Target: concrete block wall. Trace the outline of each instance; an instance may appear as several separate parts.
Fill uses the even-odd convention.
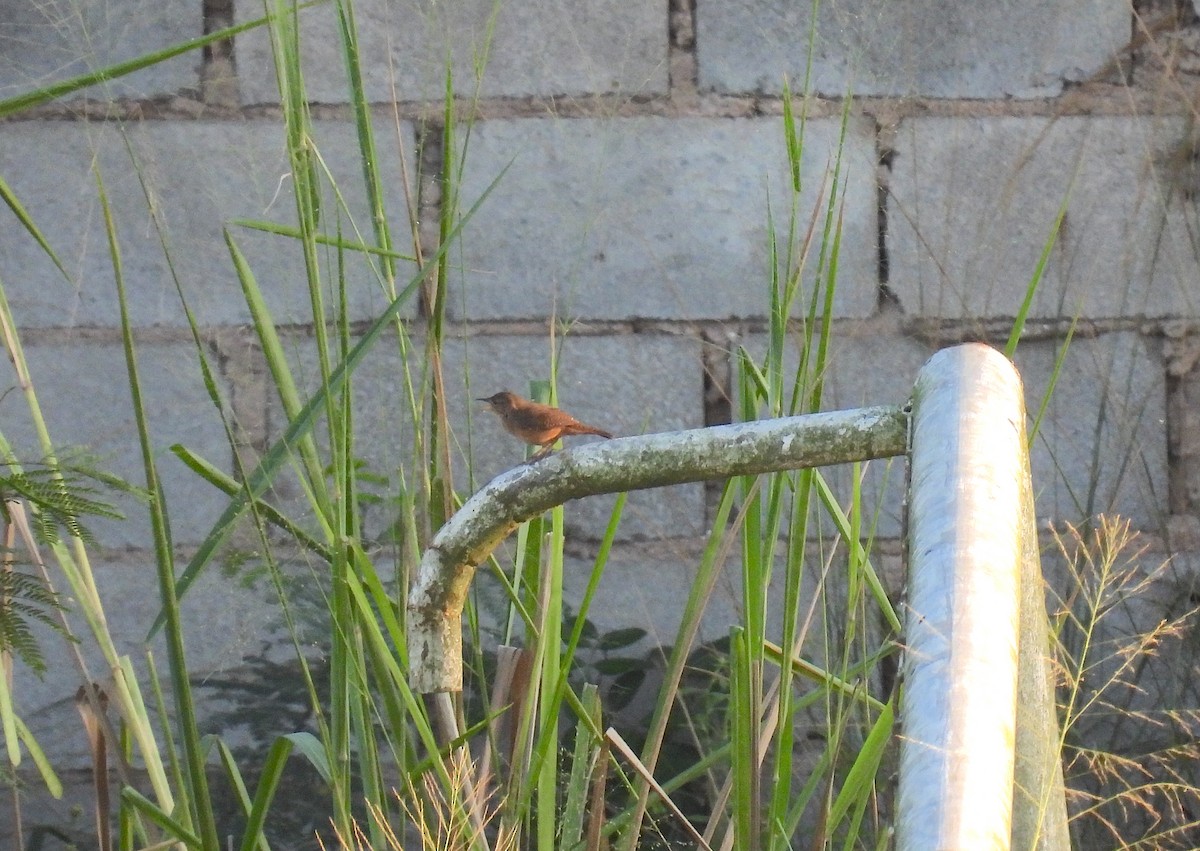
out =
[[[1032,411],[1058,376],[1033,457],[1040,518],[1051,524],[1117,511],[1143,531],[1153,554],[1200,552],[1200,284],[1195,118],[1200,30],[1191,4],[1157,0],[1009,0],[1003,2],[823,0],[817,19],[798,211],[804,227],[832,189],[826,173],[840,152],[841,244],[828,403],[837,407],[903,401],[919,366],[937,347],[972,338],[1003,342],[1065,198],[1069,198],[1018,355]],[[454,392],[449,409],[460,441],[459,486],[465,490],[519,460],[522,451],[470,399],[547,376],[551,317],[569,323],[558,372],[562,403],[582,418],[623,434],[700,426],[727,418],[737,347],[761,352],[768,306],[769,222],[782,226],[792,203],[782,121],[784,81],[801,91],[809,59],[810,5],[785,0],[620,2],[359,0],[355,5],[367,96],[371,99],[394,239],[407,240],[402,173],[414,189],[427,252],[441,201],[435,177],[462,154],[461,203],[465,210],[504,172],[453,252],[446,368]],[[290,241],[238,227],[241,218],[287,224],[294,210],[269,42],[258,29],[0,122],[0,173],[65,261],[69,283],[9,215],[0,229],[0,279],[17,315],[53,435],[97,450],[117,472],[137,479],[111,273],[92,169],[98,167],[115,213],[178,546],[196,546],[221,503],[165,453],[179,441],[220,463],[232,460],[203,388],[174,276],[196,318],[249,443],[260,446],[283,429],[253,346],[245,344],[246,311],[225,243],[226,228],[245,251],[303,371],[314,372],[300,259]],[[260,3],[214,0],[93,3],[0,1],[0,99],[261,15]],[[334,11],[325,5],[300,13],[304,59],[319,148],[360,229],[370,232]],[[675,564],[661,575],[683,575],[710,518],[701,485],[631,497],[619,543],[621,564]],[[358,380],[360,450],[377,467],[411,444],[393,348],[378,347]],[[149,550],[148,522],[132,502],[130,522],[94,524],[115,585]],[[472,126],[459,152],[439,149],[446,57]],[[611,499],[572,508],[572,545],[581,556],[601,533]],[[349,309],[363,323],[386,303],[369,268],[352,270]],[[873,473],[886,498],[880,535],[900,535],[899,475]],[[31,436],[15,393],[0,406],[0,429],[19,446]],[[620,603],[631,615],[680,603],[684,589],[658,582],[645,606]],[[415,303],[408,315],[418,339],[425,319]],[[1060,367],[1058,356],[1071,329],[1076,335]],[[854,94],[843,132],[845,94]]]

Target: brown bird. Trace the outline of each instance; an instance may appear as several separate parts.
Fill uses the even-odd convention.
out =
[[[489,397],[477,399],[488,404],[489,408],[498,415],[504,428],[511,434],[526,443],[542,449],[529,460],[535,461],[549,454],[555,441],[562,437],[592,434],[608,439],[614,437],[610,432],[584,424],[560,409],[526,399],[506,389]]]

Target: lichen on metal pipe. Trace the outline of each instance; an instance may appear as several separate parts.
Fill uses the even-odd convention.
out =
[[[533,464],[517,467],[498,476],[473,495],[436,535],[420,562],[410,590],[407,615],[410,676],[416,692],[460,691],[462,687],[461,612],[474,570],[519,524],[565,502],[587,496],[652,488],[684,483],[891,457],[905,453],[909,417],[899,406],[882,406],[624,438],[564,451]]]

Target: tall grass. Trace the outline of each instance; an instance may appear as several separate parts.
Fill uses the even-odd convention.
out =
[[[742,478],[724,483],[683,607],[681,623],[660,663],[646,663],[656,690],[642,730],[614,730],[614,707],[573,677],[595,630],[588,616],[619,531],[625,499],[619,499],[592,562],[582,600],[564,600],[566,509],[560,507],[520,528],[511,553],[486,565],[503,593],[499,646],[486,630],[483,605],[466,612],[476,649],[464,699],[424,699],[408,686],[403,600],[422,545],[460,503],[454,466],[461,463],[446,407],[456,384],[441,365],[448,334],[447,284],[463,226],[489,194],[464,211],[457,191],[470,141],[472,108],[448,70],[443,112],[422,129],[421,143],[441,150],[437,245],[421,245],[414,187],[430,175],[381,174],[377,151],[399,140],[379,139],[363,89],[353,3],[334,0],[368,210],[366,222],[347,203],[315,138],[304,79],[298,5],[270,0],[263,19],[206,38],[218,39],[255,25],[269,29],[293,189],[295,223],[226,222],[227,248],[286,426],[256,459],[244,453],[231,405],[220,391],[202,325],[175,281],[207,392],[235,460],[232,474],[185,446],[174,450],[204,486],[227,494],[227,508],[186,562],[174,545],[138,369],[138,335],[129,322],[118,225],[105,215],[143,472],[138,484],[151,517],[161,614],[154,628],[166,637],[169,702],[155,677],[118,651],[101,604],[81,515],[107,509],[84,492],[59,459],[0,279],[0,327],[51,475],[22,492],[33,522],[11,509],[8,519],[51,590],[65,583],[77,606],[62,632],[100,649],[115,678],[108,697],[119,721],[105,732],[142,770],[121,776],[116,843],[123,849],[170,843],[215,850],[233,838],[244,850],[307,840],[280,832],[290,803],[280,793],[301,760],[319,784],[299,805],[329,810],[322,843],[350,848],[656,848],[676,840],[713,848],[786,849],[804,835],[809,846],[886,847],[890,834],[896,688],[891,675],[901,623],[878,574],[874,529],[879,509],[863,500],[863,468],[848,469],[849,493],[842,496],[820,470]],[[784,197],[770,199],[766,351],[733,351],[736,418],[746,420],[818,411],[825,402],[847,169],[843,153],[852,100],[845,100],[842,143],[809,208],[800,201],[809,98],[785,90],[781,125],[792,179]],[[197,580],[233,554],[251,561],[267,579],[293,652],[288,668],[311,716],[311,728],[279,730],[257,753],[238,751],[220,736],[205,737],[178,604]],[[384,352],[401,377],[403,418],[413,425],[411,452],[395,463],[393,548],[381,552],[364,531],[376,478],[359,461],[355,372],[369,354]],[[273,319],[243,240],[250,231],[286,241],[302,259],[315,388],[298,369],[288,332]],[[7,677],[0,677],[0,723],[12,767],[29,752],[52,793],[62,785],[23,722]],[[720,646],[700,644],[701,622],[724,572],[737,575],[743,617]],[[195,48],[198,41],[0,104],[0,117]],[[348,287],[363,269],[389,305],[362,327],[348,315]],[[69,275],[21,201],[0,181],[0,192],[27,234]],[[52,598],[0,584],[0,600],[34,599],[41,617],[57,617]],[[409,189],[401,219],[384,204],[386,182],[398,179]],[[531,394],[554,402],[557,339],[544,375]],[[10,488],[25,481],[16,453],[0,438]],[[467,734],[447,748],[438,736],[448,711]],[[273,499],[273,487],[290,475],[304,505]],[[313,656],[305,603],[316,603],[321,657]],[[296,580],[287,566],[303,557],[316,566],[311,582]],[[218,813],[217,791],[232,800],[237,818]],[[419,297],[425,315],[419,324],[402,317]],[[1041,264],[1008,346],[1015,347]],[[411,248],[396,247],[395,233],[412,234]],[[670,752],[683,748],[692,757],[681,767]],[[105,174],[96,172],[97,195],[105,199]],[[91,691],[95,718],[108,717]]]

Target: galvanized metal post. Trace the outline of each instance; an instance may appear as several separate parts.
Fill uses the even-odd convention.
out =
[[[1019,799],[1021,827],[1014,833],[1013,816],[1018,710],[1018,659],[1022,615],[1043,624],[1036,639],[1022,643],[1032,658],[1024,670],[1022,688],[1036,688],[1043,699],[1036,719],[1043,734],[1055,730],[1052,685],[1046,674],[1045,614],[1034,526],[1022,386],[1015,369],[1003,355],[985,345],[971,344],[941,351],[924,366],[914,387],[909,525],[909,566],[897,846],[901,850],[1009,848],[1014,838],[1027,847],[1067,848],[1056,746],[1023,761],[1022,781],[1044,785]],[[1027,812],[1031,799],[1051,808],[1049,818],[1038,817],[1032,830]],[[1023,595],[1021,582],[1038,584]],[[1023,577],[1023,561],[1034,560]]]

